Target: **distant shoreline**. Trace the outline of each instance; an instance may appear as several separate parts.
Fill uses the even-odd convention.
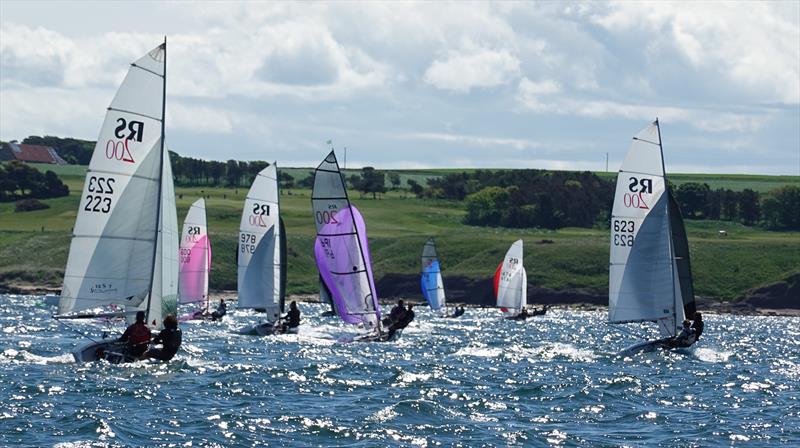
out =
[[[800,300],[797,304],[798,308],[771,308],[754,306],[746,300],[726,301],[719,301],[711,299],[699,298],[697,302],[697,307],[700,312],[711,314],[725,314],[755,316],[773,316],[800,317]],[[540,307],[544,305],[554,309],[563,309],[581,311],[607,311],[607,305],[603,303],[577,302],[571,301],[542,303],[532,302],[528,303],[529,307]],[[54,294],[60,292],[57,288],[17,286],[0,285],[0,294],[39,295]],[[319,303],[319,296],[315,294],[293,294],[286,297],[287,303],[294,300],[303,303]],[[236,302],[236,291],[210,291],[210,297],[213,302],[222,299],[232,302]],[[450,304],[474,308],[494,308],[485,304],[467,303],[456,301],[451,301]],[[423,301],[416,297],[404,298],[406,302],[424,305]],[[389,305],[395,303],[398,297],[381,299],[380,302],[384,305]],[[571,297],[574,291],[562,291],[566,296]]]

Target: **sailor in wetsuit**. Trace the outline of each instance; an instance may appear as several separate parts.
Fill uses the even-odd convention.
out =
[[[178,326],[178,320],[171,314],[166,316],[163,322],[165,328],[152,340],[153,344],[162,344],[162,349],[152,348],[145,352],[141,359],[155,358],[164,361],[168,361],[174,357],[178,350],[182,342],[182,333]]]
[[[689,347],[695,343],[696,339],[696,332],[691,326],[691,322],[688,320],[683,320],[683,328],[681,332],[671,341],[669,345],[673,347]]]
[[[117,341],[126,342],[125,355],[133,358],[139,358],[147,349],[151,339],[151,335],[150,331],[145,323],[145,311],[138,311],[136,314],[136,319],[135,323],[129,326]]]
[[[385,326],[390,326],[398,322],[402,319],[406,312],[404,306],[404,301],[401,299],[397,301],[397,305],[392,308],[388,316],[382,321]]]
[[[223,319],[221,318],[226,314],[227,308],[224,299],[221,299],[219,304],[217,308],[211,315],[213,321],[219,320]]]
[[[283,327],[283,331],[291,330],[296,328],[300,326],[300,316],[301,314],[295,300],[290,303],[290,310],[282,319],[287,321]]]
[[[392,339],[396,332],[406,327],[414,320],[415,314],[413,310],[413,304],[409,304],[407,308],[400,319],[392,324],[389,328],[386,339],[387,341]]]
[[[704,323],[702,319],[702,316],[700,312],[695,312],[694,316],[694,320],[691,326],[691,328],[695,330],[695,342],[699,339],[704,329]]]

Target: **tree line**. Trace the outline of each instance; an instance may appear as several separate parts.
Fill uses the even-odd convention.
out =
[[[65,196],[69,195],[69,189],[53,171],[48,170],[44,173],[22,162],[14,160],[0,165],[0,202],[9,202],[24,199],[42,199]]]
[[[465,224],[519,228],[535,227],[554,229],[564,227],[607,227],[616,183],[589,172],[571,172],[536,170],[516,170],[494,171],[478,170],[472,173],[455,173],[429,180],[426,187],[412,180],[408,181],[409,187],[419,197],[445,199],[464,202],[466,210]],[[778,230],[800,230],[800,186],[786,185],[763,194],[750,189],[735,191],[728,189],[712,189],[705,183],[689,182],[676,186],[669,183],[683,216],[688,219],[726,220]]]

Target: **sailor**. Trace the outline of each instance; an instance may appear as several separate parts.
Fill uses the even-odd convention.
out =
[[[147,349],[151,339],[150,331],[145,323],[145,311],[138,311],[136,314],[136,321],[128,327],[119,339],[120,342],[127,342],[126,355],[135,358],[137,358],[143,354]]]
[[[390,327],[387,335],[386,340],[391,340],[397,331],[402,329],[408,326],[413,320],[415,316],[413,309],[413,304],[408,304],[407,310],[403,310],[403,314],[399,320],[394,322]],[[400,306],[399,302],[397,306]]]
[[[388,317],[391,325],[401,320],[404,314],[405,314],[404,301],[402,299],[398,300],[398,301],[396,306],[392,308]]]
[[[164,361],[168,361],[174,357],[178,350],[182,342],[182,333],[178,326],[178,321],[174,315],[170,314],[163,320],[164,329],[152,340],[153,344],[162,344],[162,349],[152,348],[145,352],[141,359],[155,358]]]
[[[694,316],[694,320],[691,326],[691,328],[695,330],[695,341],[699,340],[700,337],[703,332],[704,328],[704,323],[702,319],[702,316],[700,312],[695,312]]]
[[[527,308],[523,308],[520,313],[516,316],[515,315],[515,319],[522,320],[528,319],[529,315]]]
[[[288,321],[285,325],[284,329],[285,331],[287,327],[290,330],[299,327],[300,323],[300,316],[301,314],[295,300],[290,303],[290,311],[281,319]]]
[[[227,308],[224,299],[221,299],[219,304],[216,310],[211,314],[212,320],[216,321],[217,320],[221,320],[224,315],[226,314]]]
[[[692,345],[696,340],[696,332],[691,326],[691,322],[688,320],[683,320],[683,328],[679,335],[674,338],[673,344],[678,347],[688,347]]]
[[[465,310],[463,306],[459,307],[457,307],[452,316],[453,317],[459,317],[464,314]]]

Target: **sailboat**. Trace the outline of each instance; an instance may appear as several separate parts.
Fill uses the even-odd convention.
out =
[[[362,325],[369,333],[357,339],[364,341],[379,341],[385,339],[380,322],[381,311],[375,287],[365,223],[361,213],[350,202],[335,154],[333,149],[316,169],[312,194],[312,205],[317,233],[314,246],[315,259],[321,277],[334,302],[336,312],[343,321],[355,325]]]
[[[200,304],[199,308],[180,318],[181,321],[196,319],[209,314],[209,299],[208,295],[209,283],[209,275],[211,267],[211,247],[208,233],[205,200],[201,197],[191,205],[184,221],[180,243],[178,296],[180,304]]]
[[[252,309],[266,314],[266,321],[241,330],[241,334],[254,334],[265,336],[283,332],[283,328],[279,323],[281,315],[284,311],[286,286],[286,235],[284,223],[280,215],[280,200],[277,165],[275,161],[256,176],[246,197],[240,225],[238,245],[238,309]]]
[[[421,282],[422,293],[432,310],[438,312],[444,312],[446,305],[446,299],[435,242],[431,237],[425,244],[423,248],[421,260],[422,265]]]
[[[166,41],[132,64],[108,109],[87,172],[72,238],[56,319],[68,319],[124,316],[127,322],[133,322],[137,311],[145,312],[147,326],[154,330],[162,329],[162,316],[177,311],[178,237],[173,180],[169,157],[164,145],[166,76]],[[71,352],[77,362],[95,361],[103,357],[113,362],[129,361],[124,354],[124,346],[114,338],[94,339],[84,335],[89,341]],[[109,306],[122,307],[122,311],[103,314],[94,311]]]
[[[494,280],[494,290],[496,298],[496,306],[502,309],[505,318],[512,319],[524,319],[528,316],[522,313],[526,306],[527,302],[527,275],[523,263],[523,240],[520,239],[513,243],[505,255],[503,262],[499,265],[495,273]]]
[[[616,324],[642,322],[656,322],[662,338],[633,345],[621,353],[627,354],[667,347],[687,315],[694,315],[695,304],[687,238],[681,214],[666,180],[659,122],[658,119],[635,136],[618,175],[611,220],[609,285],[609,323]]]

